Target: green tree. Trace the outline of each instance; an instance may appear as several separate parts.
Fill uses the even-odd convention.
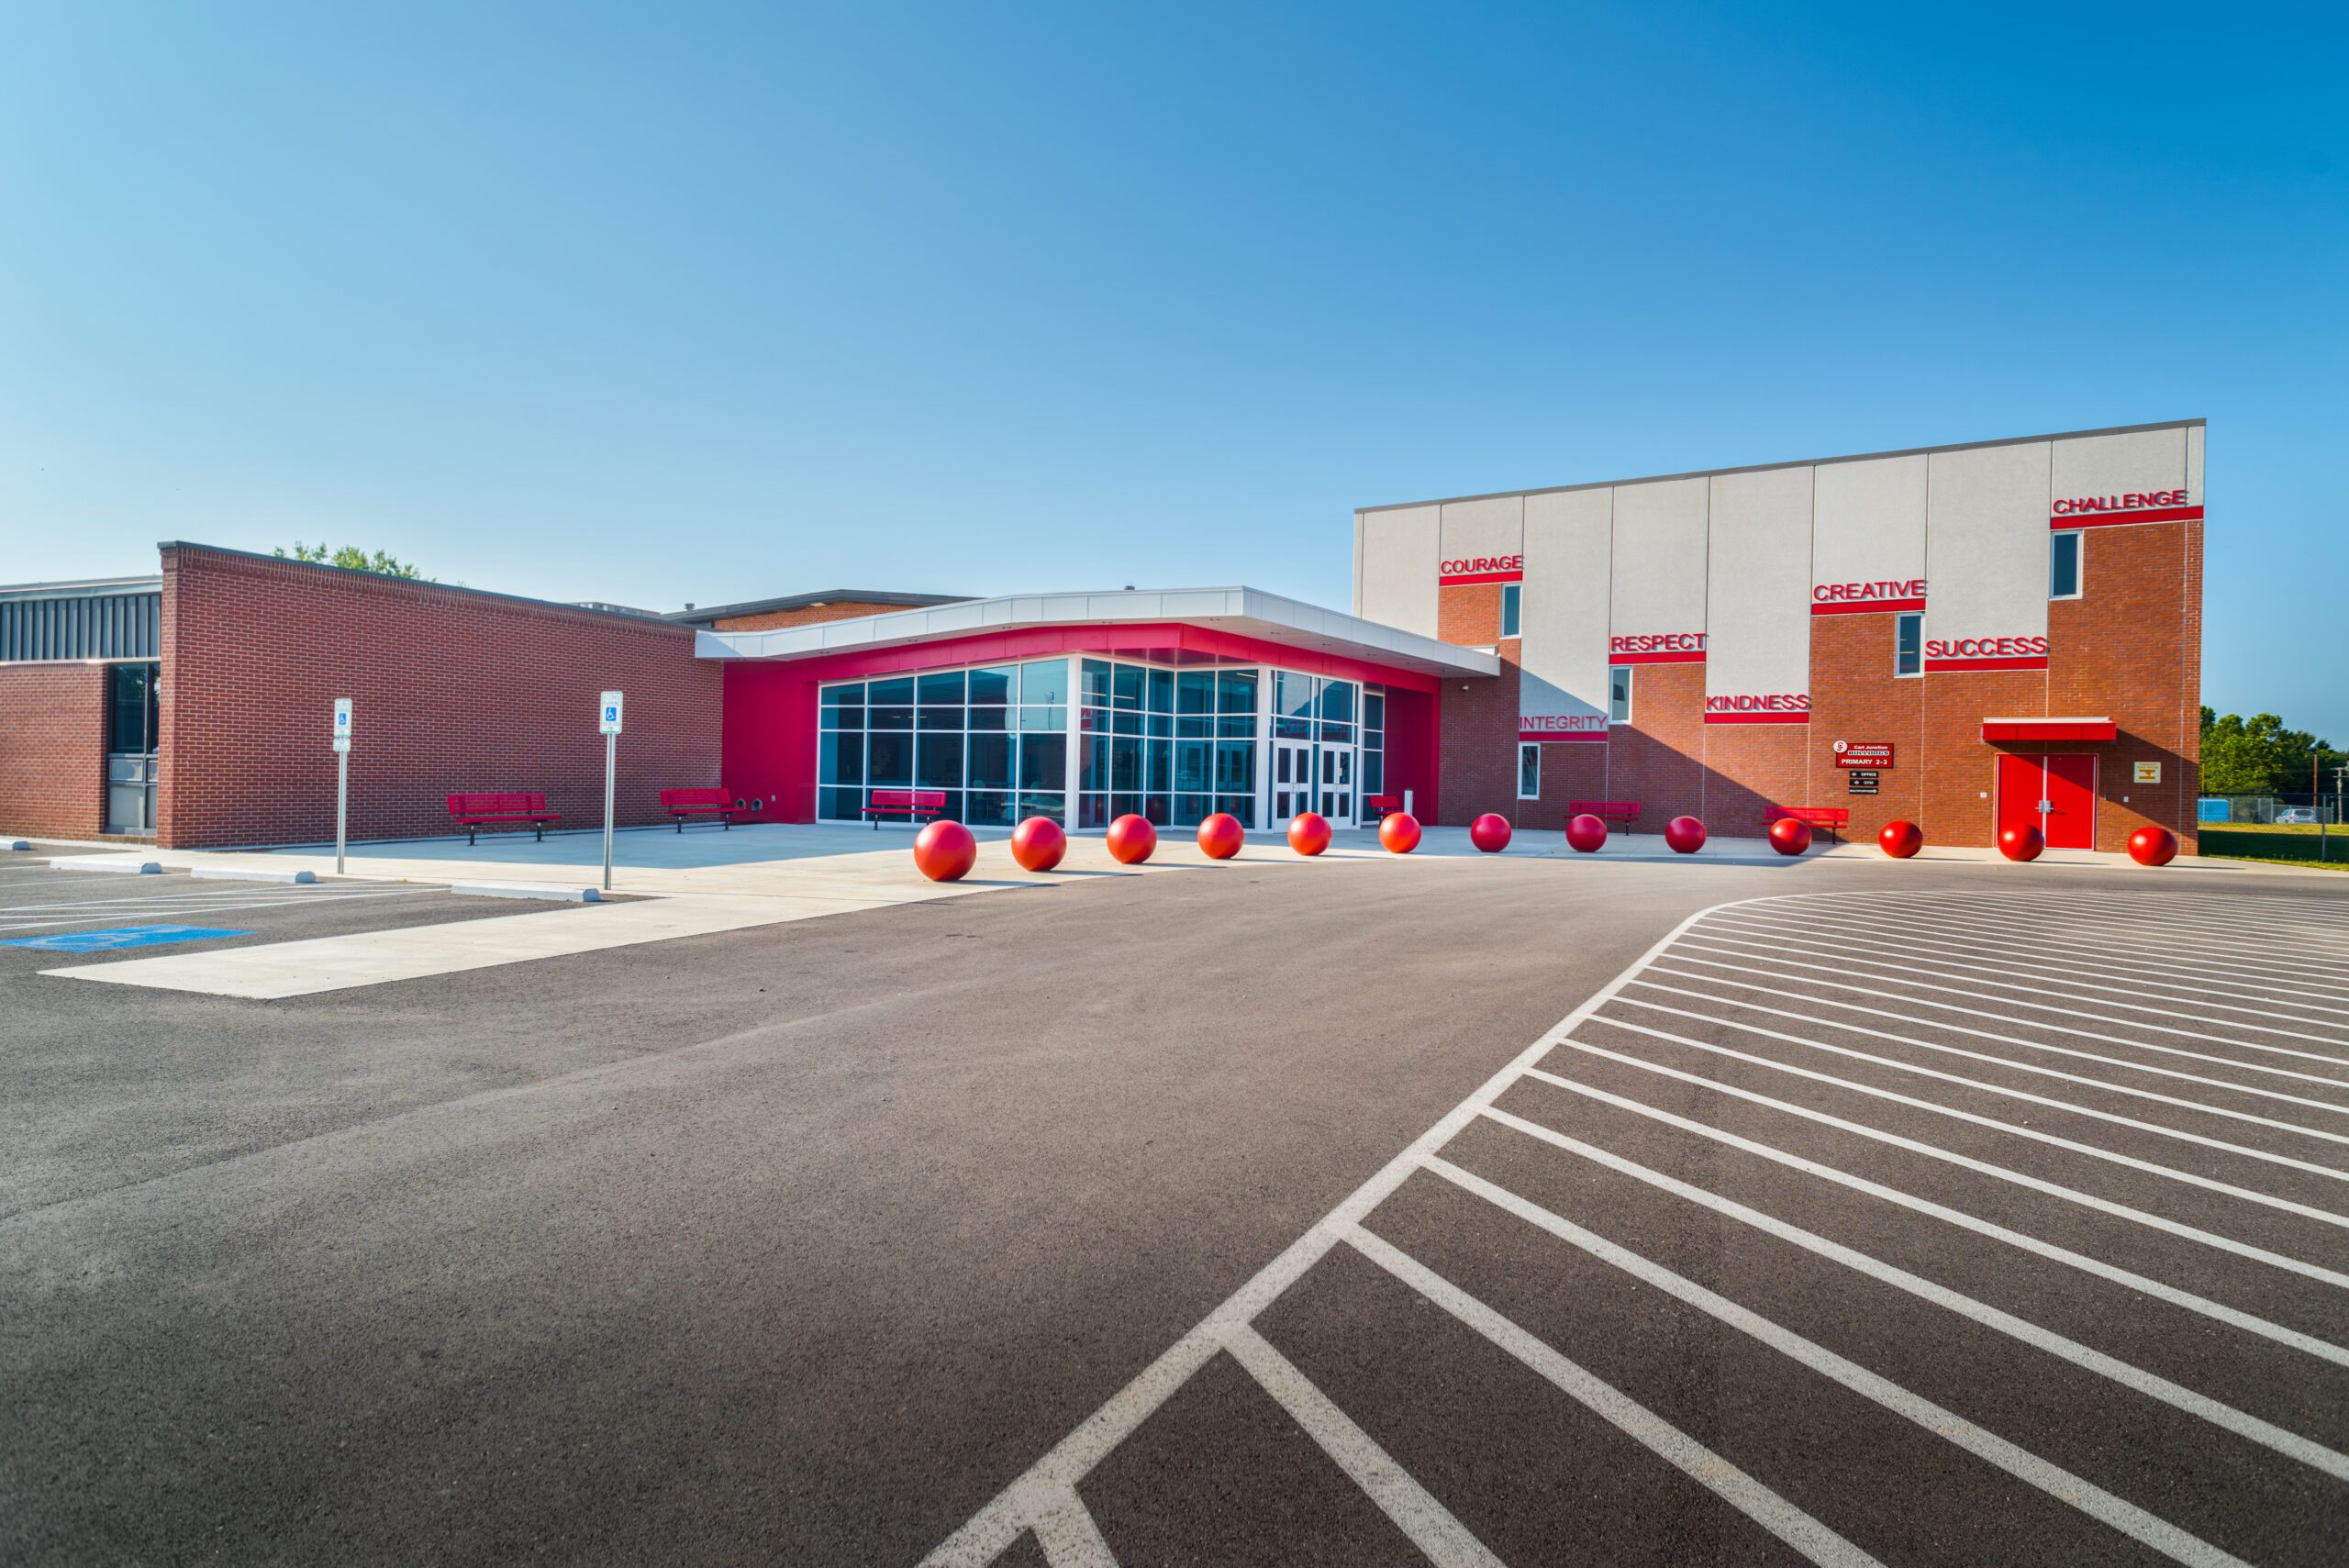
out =
[[[384,550],[378,550],[371,553],[354,546],[330,547],[325,544],[306,545],[297,540],[290,550],[281,546],[273,552],[278,557],[407,579],[421,579],[420,570],[413,563],[402,562]]]
[[[2309,791],[2313,765],[2326,773],[2322,787],[2331,787],[2330,771],[2343,761],[2343,754],[2309,732],[2286,728],[2279,715],[2258,713],[2246,719],[2237,715],[2218,716],[2207,706],[2201,708],[2201,776],[2203,792],[2213,795],[2251,795]]]

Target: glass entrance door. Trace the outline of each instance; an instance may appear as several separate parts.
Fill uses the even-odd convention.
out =
[[[1319,747],[1319,811],[1336,827],[1353,826],[1353,751],[1351,746],[1326,746]]]
[[[1293,817],[1314,807],[1314,747],[1309,743],[1277,739],[1271,742],[1273,754],[1271,773],[1272,819],[1268,827],[1281,831]]]

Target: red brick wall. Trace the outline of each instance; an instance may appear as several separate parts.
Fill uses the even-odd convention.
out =
[[[106,756],[106,669],[97,662],[0,664],[0,830],[24,835],[77,839],[95,838],[103,828]]]
[[[1698,662],[1635,666],[1631,723],[1611,726],[1606,750],[1609,752],[1606,798],[1641,803],[1643,825],[1660,824],[1682,813],[1701,817],[1718,836],[1757,836],[1762,825],[1708,815],[1704,755],[1709,728],[1703,723],[1706,666]]]
[[[1887,612],[1813,617],[1810,660],[1812,719],[1807,728],[1804,799],[1779,803],[1843,807],[1852,813],[1845,837],[1856,840],[1874,837],[1887,822],[1898,819],[1925,824],[1924,783],[1929,769],[1923,734],[1929,679],[1896,676],[1896,616]],[[1892,744],[1894,766],[1879,771],[1879,792],[1876,796],[1850,795],[1846,771],[1835,766],[1832,747],[1836,740]],[[1967,677],[1939,674],[1930,677],[1933,686]]]
[[[691,628],[235,552],[178,545],[163,551],[159,841],[173,847],[323,841],[333,837],[335,761],[328,742],[333,699],[354,699],[350,835],[356,840],[450,833],[444,795],[457,791],[540,790],[569,828],[600,828],[604,744],[595,727],[597,694],[607,687],[627,693],[626,730],[619,743],[616,813],[622,824],[659,821],[658,790],[718,784],[721,677],[716,662],[694,660]]]
[[[1442,717],[1439,739],[1441,792],[1438,808],[1425,813],[1425,820],[1461,827],[1485,812],[1499,812],[1516,818],[1515,740],[1518,728],[1520,643],[1514,639],[1502,646],[1500,673],[1497,678],[1444,682],[1441,691]],[[1446,595],[1477,592],[1486,585],[1442,589]],[[1497,625],[1497,591],[1495,587],[1495,621]]]

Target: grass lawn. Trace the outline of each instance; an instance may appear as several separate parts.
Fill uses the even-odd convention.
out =
[[[2204,825],[2199,835],[2199,852],[2206,857],[2238,859],[2349,871],[2349,827],[2334,826],[2321,839],[2318,825]],[[2321,848],[2326,859],[2318,860]]]

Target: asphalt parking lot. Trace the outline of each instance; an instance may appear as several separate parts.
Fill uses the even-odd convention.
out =
[[[2349,1469],[2349,895],[2310,880],[1858,863],[1646,865],[1460,862],[1297,874],[1259,865],[976,896],[272,1003],[74,984],[8,964],[0,1195],[0,1556],[11,1562],[2337,1562]]]

